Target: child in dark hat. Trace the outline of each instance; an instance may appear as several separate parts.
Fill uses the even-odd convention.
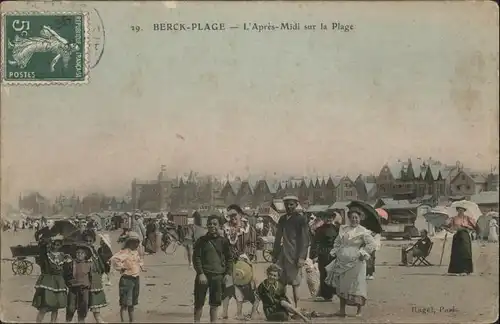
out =
[[[89,310],[89,304],[91,280],[91,270],[92,266],[91,257],[91,251],[89,247],[83,243],[76,243],[73,262],[66,263],[64,267],[63,274],[68,290],[66,313],[66,321],[71,322],[76,311],[78,318],[78,322],[84,322]]]

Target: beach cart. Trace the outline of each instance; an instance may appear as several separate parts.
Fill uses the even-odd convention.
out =
[[[25,246],[19,245],[10,247],[13,259],[11,261],[11,267],[14,275],[31,275],[33,271],[33,262],[27,259],[31,257],[35,258],[39,256],[39,247],[37,243],[31,243]]]

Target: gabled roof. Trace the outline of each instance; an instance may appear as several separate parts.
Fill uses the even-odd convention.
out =
[[[397,162],[387,166],[390,172],[394,179],[400,179],[401,177],[401,171],[403,168],[403,163],[401,162]]]
[[[241,184],[239,190],[238,188],[238,192],[240,191],[242,186],[245,184],[247,184],[250,190],[251,195],[252,194],[254,193],[254,190],[255,186],[254,186],[247,180],[243,180]]]
[[[278,185],[279,187],[279,182],[275,180],[264,180],[271,194],[273,194],[277,193]]]
[[[350,176],[346,175],[342,177],[341,180],[342,181],[346,180],[352,183],[353,183],[353,181]]]
[[[241,187],[242,182],[238,180],[234,181],[229,182],[229,184],[231,188],[232,189],[234,194],[237,194]]]
[[[456,175],[452,180],[452,182],[456,179],[463,174],[471,178],[474,183],[477,184],[485,184],[487,181],[487,175],[484,174],[479,172],[475,172],[463,170],[462,170],[456,174]]]
[[[334,176],[336,177],[331,177],[332,181],[336,188],[339,185],[342,179],[342,177],[340,176]]]
[[[476,184],[482,184],[487,182],[487,176],[480,173],[472,172],[468,174]]]
[[[437,180],[439,177],[440,172],[441,168],[439,165],[431,165],[429,166],[433,179],[433,180]]]

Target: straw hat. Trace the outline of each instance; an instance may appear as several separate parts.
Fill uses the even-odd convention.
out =
[[[251,265],[246,261],[242,260],[238,260],[235,264],[233,268],[233,278],[234,284],[239,286],[246,285],[250,283],[253,277],[253,270]]]
[[[132,231],[130,232],[129,232],[124,240],[124,244],[125,243],[132,240],[141,241],[141,238],[138,233]]]
[[[58,234],[52,237],[51,238],[52,241],[62,241],[64,240],[64,236],[60,234]]]
[[[286,201],[294,201],[299,202],[299,200],[297,196],[291,195],[290,195],[283,197],[283,199],[281,200]]]

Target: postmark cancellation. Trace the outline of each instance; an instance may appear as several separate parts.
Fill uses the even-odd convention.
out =
[[[2,16],[2,59],[1,63],[2,69],[2,84],[15,85],[31,85],[58,84],[67,85],[84,83],[88,82],[89,62],[88,30],[89,26],[88,14],[84,12],[4,12]]]

